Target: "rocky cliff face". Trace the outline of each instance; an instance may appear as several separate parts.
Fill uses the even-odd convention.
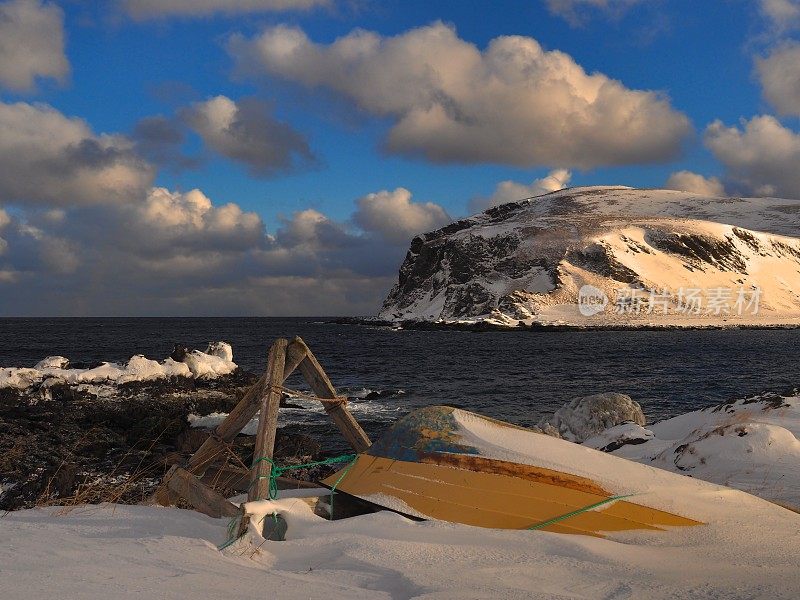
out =
[[[528,200],[505,204],[415,238],[401,267],[398,282],[385,301],[379,317],[386,320],[485,321],[508,325],[542,323],[595,325],[651,323],[684,325],[800,323],[800,239],[800,202],[777,199],[709,198],[675,191],[604,187],[568,189]],[[583,290],[593,290],[608,302],[597,312],[579,310]],[[687,312],[687,296],[693,294],[693,304]]]

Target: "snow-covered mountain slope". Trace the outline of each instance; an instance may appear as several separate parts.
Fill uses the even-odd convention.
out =
[[[506,203],[414,239],[400,271],[398,283],[390,292],[379,315],[383,320],[484,321],[507,325],[564,323],[591,326],[624,325],[800,324],[800,201],[766,198],[713,198],[669,190],[646,190],[616,187],[571,188],[519,202]]]

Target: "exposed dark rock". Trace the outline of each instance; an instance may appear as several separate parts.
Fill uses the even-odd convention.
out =
[[[639,277],[636,272],[619,263],[613,256],[605,245],[595,244],[585,248],[574,250],[567,254],[567,258],[571,263],[603,277],[607,277],[623,283],[632,284],[641,284]]]
[[[648,241],[655,247],[685,257],[692,265],[701,270],[703,263],[711,263],[721,270],[733,271],[746,274],[746,263],[741,253],[729,237],[721,240],[699,235],[657,232],[650,231],[648,235]]]
[[[189,348],[182,344],[175,344],[172,352],[169,357],[178,362],[183,362],[186,356],[190,352]]]
[[[210,380],[183,378],[126,384],[115,388],[113,396],[96,396],[76,388],[53,387],[51,401],[14,390],[4,390],[0,402],[0,484],[4,490],[0,495],[0,510],[27,508],[42,503],[118,501],[125,503],[137,503],[153,492],[170,465],[186,461],[209,434],[208,430],[190,428],[187,419],[189,413],[230,412],[256,378],[254,374],[238,370],[228,376]],[[321,458],[321,445],[308,436],[290,431],[279,431],[276,442],[276,459],[282,462],[306,462]],[[254,436],[238,436],[232,446],[234,463],[251,464]]]

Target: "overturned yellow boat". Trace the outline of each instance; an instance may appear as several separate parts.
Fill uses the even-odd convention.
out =
[[[463,410],[441,405],[413,411],[399,421],[355,461],[323,482],[327,486],[375,505],[416,518],[444,520],[482,527],[538,530],[599,536],[606,532],[633,530],[663,530],[669,527],[702,525],[699,521],[681,513],[686,494],[686,478]]]

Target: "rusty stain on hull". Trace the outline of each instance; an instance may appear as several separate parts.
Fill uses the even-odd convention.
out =
[[[564,473],[540,467],[471,455],[420,453],[419,458],[420,462],[472,471],[485,472],[516,477],[526,480],[565,488],[608,497],[613,495],[588,478]]]

